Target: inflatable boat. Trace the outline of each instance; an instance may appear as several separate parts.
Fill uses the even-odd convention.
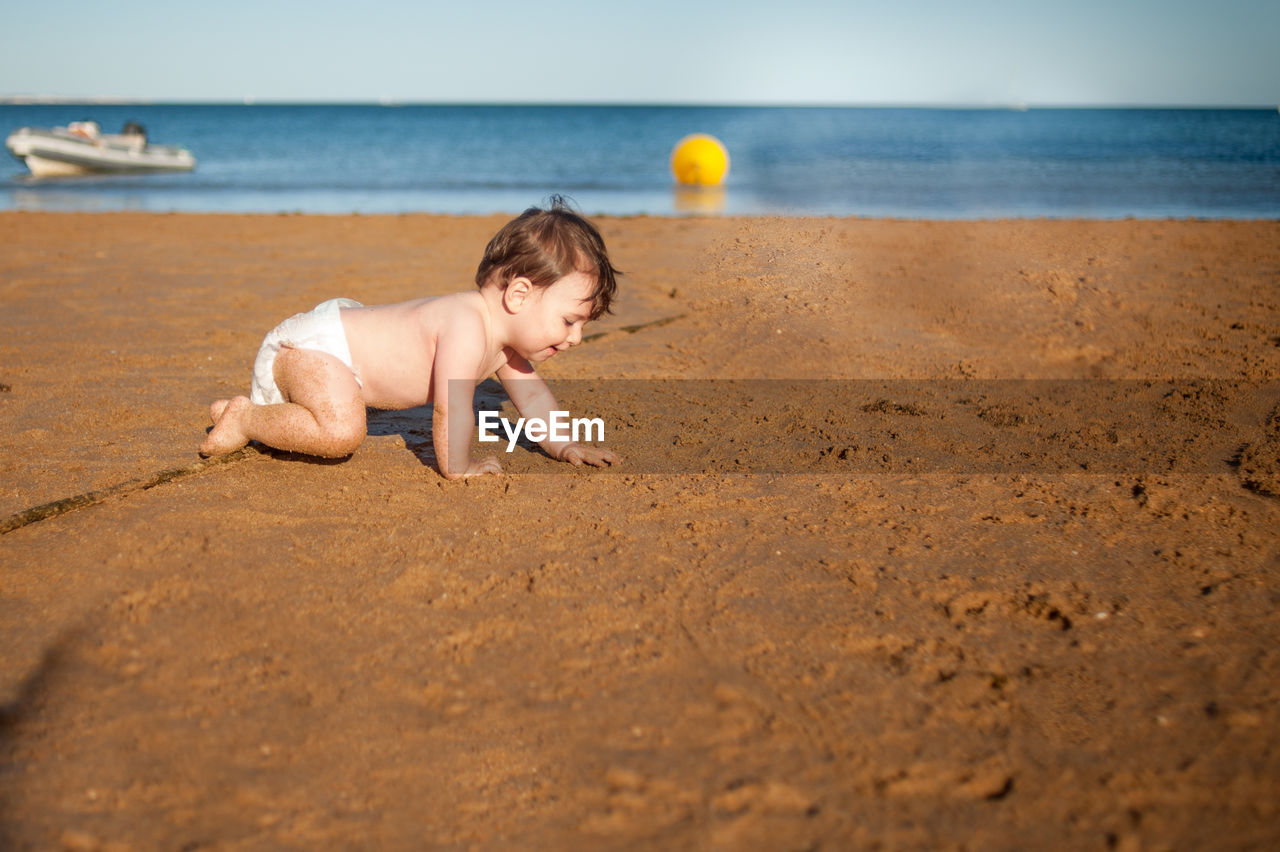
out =
[[[22,127],[10,134],[6,140],[6,147],[13,156],[26,164],[34,177],[114,173],[179,172],[193,170],[197,162],[189,150],[178,146],[149,144],[144,128],[133,122],[126,123],[120,134],[102,134],[97,122],[83,121],[49,129]]]

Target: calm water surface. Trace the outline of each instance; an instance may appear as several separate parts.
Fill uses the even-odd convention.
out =
[[[674,215],[693,213],[883,216],[915,218],[1055,217],[1151,217],[1280,218],[1280,114],[1275,110],[1032,109],[1027,111],[851,108],[256,105],[0,106],[0,131],[92,118],[113,133],[128,119],[142,122],[155,142],[185,145],[199,158],[195,173],[35,180],[11,157],[0,162],[0,209],[22,210],[373,213],[512,213],[557,192],[570,195],[587,214]],[[680,191],[674,187],[667,163],[674,143],[690,132],[712,133],[726,143],[733,165],[721,191]]]

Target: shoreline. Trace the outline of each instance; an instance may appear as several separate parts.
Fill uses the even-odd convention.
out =
[[[1275,223],[1280,222],[1280,216],[1142,216],[1128,215],[1108,217],[1084,216],[1048,216],[917,217],[861,215],[827,215],[768,213],[750,214],[734,213],[606,214],[585,214],[592,220],[630,221],[635,220],[710,221],[828,220],[845,222],[990,224],[1047,222],[1052,223]],[[212,217],[303,218],[336,219],[341,218],[364,219],[419,217],[437,217],[445,219],[488,219],[500,217],[506,220],[518,214],[520,210],[471,213],[457,213],[424,211],[378,212],[243,211],[131,210],[33,210],[0,208],[0,216],[59,216]]]

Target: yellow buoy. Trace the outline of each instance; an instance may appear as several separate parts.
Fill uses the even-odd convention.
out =
[[[684,185],[707,186],[720,185],[729,169],[729,156],[723,144],[713,136],[702,134],[692,134],[681,139],[676,145],[671,156],[671,169],[677,181]]]

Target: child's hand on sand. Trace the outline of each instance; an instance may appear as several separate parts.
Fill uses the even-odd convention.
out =
[[[503,471],[501,466],[496,456],[491,455],[482,459],[470,461],[466,470],[462,475],[465,478],[490,474],[497,475],[502,475]]]
[[[561,448],[557,454],[559,460],[578,466],[585,464],[597,467],[617,464],[621,460],[610,450],[577,443],[570,443]]]

